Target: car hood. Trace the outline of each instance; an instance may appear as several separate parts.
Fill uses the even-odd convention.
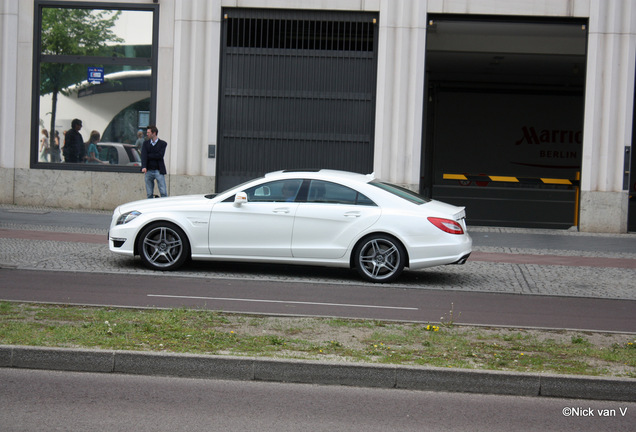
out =
[[[208,203],[212,204],[212,201],[202,194],[200,195],[189,195],[150,199],[135,201],[120,205],[117,209],[120,213],[124,213],[135,210],[140,212],[159,211],[169,210],[182,208],[203,203]]]

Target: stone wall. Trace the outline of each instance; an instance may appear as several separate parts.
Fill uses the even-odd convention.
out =
[[[15,169],[0,168],[0,203],[30,206],[38,206],[79,209],[111,210],[123,203],[137,200],[146,199],[144,176],[140,173],[119,173],[49,170]],[[214,192],[215,182],[214,177],[166,175],[166,181],[169,195],[205,194]]]

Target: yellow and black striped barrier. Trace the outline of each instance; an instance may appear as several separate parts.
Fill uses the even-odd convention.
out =
[[[531,178],[511,176],[478,175],[458,174],[443,174],[443,180],[457,180],[461,182],[501,182],[527,184],[544,184],[567,185],[575,186],[576,195],[575,199],[574,226],[578,226],[579,201],[580,191],[580,172],[577,172],[574,179],[546,178]]]
[[[534,178],[510,176],[478,175],[456,174],[443,174],[443,179],[448,180],[490,182],[524,183],[525,184],[548,184],[571,185],[578,185],[580,180],[578,173],[576,179],[546,178]]]

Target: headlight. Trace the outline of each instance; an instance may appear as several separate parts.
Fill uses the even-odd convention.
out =
[[[133,220],[141,214],[139,211],[132,211],[122,214],[117,220],[117,225],[125,224]]]

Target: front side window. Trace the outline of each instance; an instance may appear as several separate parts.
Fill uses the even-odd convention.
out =
[[[138,170],[140,165],[139,153],[147,126],[154,122],[155,113],[157,33],[157,5],[128,5],[120,8],[111,4],[94,2],[57,4],[49,1],[35,1],[36,41],[34,48],[34,64],[32,146],[32,166],[40,168],[125,171]]]
[[[248,197],[248,202],[294,202],[297,198],[303,182],[301,179],[289,179],[287,180],[280,180],[267,183],[250,188],[245,191]]]

